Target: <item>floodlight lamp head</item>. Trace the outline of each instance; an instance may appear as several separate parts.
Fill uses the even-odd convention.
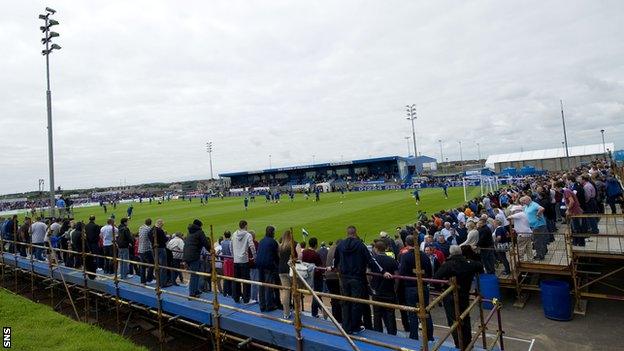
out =
[[[61,48],[62,47],[57,44],[52,44],[51,49],[50,51],[56,49],[56,50],[60,50]]]
[[[53,19],[49,19],[49,26],[58,25],[59,23],[58,21]]]
[[[44,26],[40,26],[40,30],[43,32],[44,32],[49,28],[45,26]]]
[[[44,55],[47,55],[49,52],[49,50],[42,50],[41,54],[42,52],[42,55],[46,56]]]
[[[48,17],[48,15],[46,15],[40,14],[38,18],[44,20],[46,20]]]
[[[50,38],[50,39],[55,37],[59,37],[59,33],[51,31],[49,34],[48,38]]]
[[[48,13],[53,14],[57,13],[55,12],[57,11],[51,8],[47,7],[45,9]]]

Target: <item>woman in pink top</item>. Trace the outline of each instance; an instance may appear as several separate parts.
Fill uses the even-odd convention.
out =
[[[583,211],[581,207],[578,199],[575,193],[569,189],[565,187],[565,183],[560,181],[556,185],[557,190],[563,190],[563,198],[565,203],[566,209],[566,217],[583,214]],[[584,222],[579,218],[572,218],[571,221],[572,237],[572,241],[573,245],[578,246],[585,246],[585,237],[580,236],[576,233],[582,233],[587,231],[583,227]]]

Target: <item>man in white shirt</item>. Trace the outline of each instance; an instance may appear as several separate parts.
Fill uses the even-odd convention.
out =
[[[510,210],[511,214],[508,219],[512,220],[513,227],[516,233],[519,257],[519,260],[531,260],[533,256],[532,247],[532,232],[527,215],[523,210],[523,206],[512,206]]]
[[[59,234],[61,226],[61,219],[55,219],[50,225],[49,229],[50,233],[53,237],[57,237]],[[47,242],[47,237],[46,240]]]
[[[40,260],[44,260],[43,256],[44,248],[43,250],[44,242],[45,238],[47,234],[47,225],[44,223],[42,218],[39,218],[36,222],[31,225],[30,229],[31,241],[32,245],[42,246],[40,247],[33,247],[33,252],[30,254],[33,255],[35,259]]]
[[[495,214],[495,219],[498,220],[499,220],[503,227],[505,227],[508,231],[509,229],[509,221],[506,217],[505,214],[500,208],[496,207],[493,210]]]
[[[107,225],[103,226],[100,231],[100,238],[102,239],[103,251],[103,255],[109,257],[113,257],[113,243],[116,238],[118,233],[118,229],[114,225],[114,219],[110,218],[107,222]],[[104,274],[114,274],[114,268],[112,262],[112,260],[107,258],[104,265]]]
[[[466,216],[464,212],[463,213],[463,209],[459,208],[458,211],[457,215],[457,219],[458,223],[464,223],[465,225],[466,220]]]
[[[444,224],[444,228],[441,230],[441,234],[445,237],[446,241],[451,236],[452,232],[451,224],[449,222],[445,222]]]
[[[424,238],[423,242],[420,245],[420,251],[423,252],[424,252],[425,246],[431,244],[429,245],[433,245],[434,243],[434,239],[432,235],[425,235]]]
[[[183,258],[184,244],[185,244],[181,233],[174,233],[171,239],[166,243],[166,248],[172,252],[172,264],[173,268],[180,269]],[[172,270],[171,284],[175,285],[179,285],[176,281],[179,276],[180,282],[183,283],[183,278],[181,273],[176,270]]]
[[[441,233],[444,237],[446,242],[447,242],[451,245],[458,245],[459,243],[458,244],[457,234],[455,228],[452,227],[450,222],[444,222],[444,227],[441,231]]]

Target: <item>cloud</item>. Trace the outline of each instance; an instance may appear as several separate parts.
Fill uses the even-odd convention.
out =
[[[417,139],[419,153],[438,157],[441,138],[444,157],[459,159],[459,139],[462,143],[464,158],[477,158],[477,141],[483,155],[558,146],[562,137],[559,100],[563,99],[571,145],[599,142],[601,128],[608,140],[624,146],[624,72],[621,21],[623,2],[583,2],[570,6],[565,2],[448,2],[422,3],[403,1],[378,2],[358,1],[299,3],[280,1],[268,3],[240,1],[190,1],[185,3],[101,1],[79,3],[63,0],[55,2],[62,50],[51,55],[56,180],[63,188],[115,185],[123,178],[132,183],[210,176],[204,142],[213,140],[215,173],[267,167],[269,153],[279,166],[322,161],[406,154],[405,136],[411,136],[411,127],[404,115],[404,104],[418,104]],[[23,1],[5,5],[0,17],[1,70],[0,101],[1,158],[0,193],[35,189],[39,178],[47,178],[45,71],[36,16],[46,6],[38,1]]]

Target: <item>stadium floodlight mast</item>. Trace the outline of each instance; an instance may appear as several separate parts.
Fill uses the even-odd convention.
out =
[[[269,169],[273,168],[272,167],[272,155],[270,154],[268,155],[269,159]]]
[[[480,143],[478,142],[474,143],[476,144],[478,153],[478,162],[480,166],[481,164],[481,158]]]
[[[209,155],[210,174],[210,179],[212,180],[214,179],[213,174],[213,167],[212,158],[213,144],[210,140],[209,142],[206,142],[206,150]]]
[[[462,143],[460,139],[458,142],[459,143],[460,159],[460,164],[462,172],[463,174],[464,170],[463,156],[462,149]]]
[[[440,162],[443,162],[444,160],[442,144],[442,140],[440,139],[438,139],[439,144],[440,148]]]
[[[44,26],[39,27],[45,36],[40,41],[46,46],[42,53],[46,60],[46,76],[47,88],[46,92],[47,110],[47,117],[49,173],[50,181],[49,180],[50,192],[50,216],[54,217],[55,209],[55,191],[54,168],[53,145],[52,115],[50,81],[50,71],[49,56],[54,50],[58,50],[62,49],[59,45],[51,42],[54,37],[60,37],[58,33],[50,30],[51,27],[59,24],[59,22],[49,17],[57,12],[49,7],[45,7],[45,14],[40,14],[38,18],[44,21]]]
[[[410,141],[411,137],[412,136],[405,136],[404,139],[406,140],[407,148],[407,152],[408,150],[407,156],[410,157],[411,151],[409,139]]]
[[[562,100],[560,100],[561,112],[562,122],[563,128],[564,140],[566,156],[567,165],[567,169],[570,170],[570,162],[568,145],[566,128],[565,121],[563,106]]]
[[[604,135],[605,131],[606,130],[602,129],[600,131],[602,135],[603,152],[604,153],[606,154],[606,147]]]
[[[414,104],[410,105],[406,105],[406,109],[407,115],[406,119],[411,121],[412,133],[412,138],[414,150],[414,157],[418,157],[418,156],[415,131],[415,122],[414,122],[417,118],[417,113],[416,106],[417,105]]]

